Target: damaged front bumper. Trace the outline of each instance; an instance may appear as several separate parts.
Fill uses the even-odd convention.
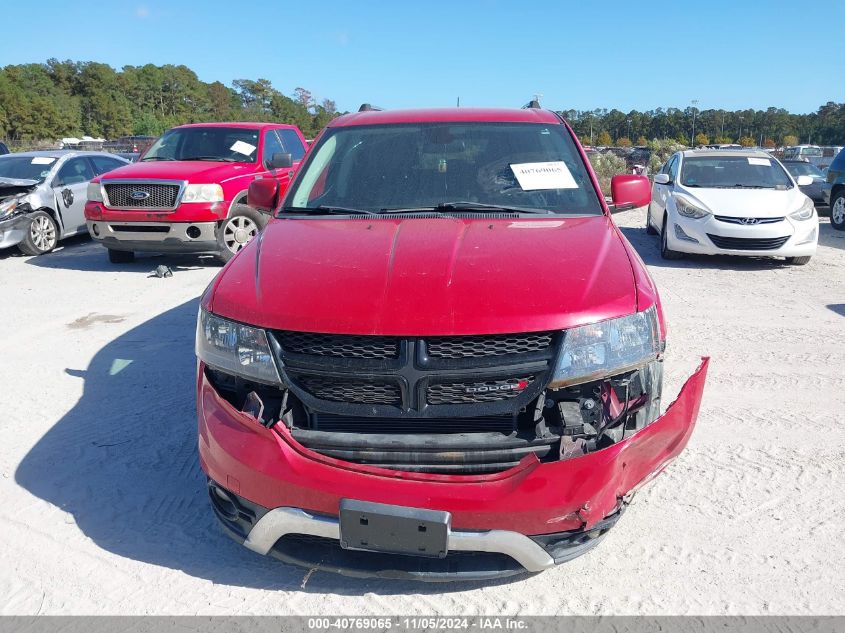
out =
[[[644,429],[610,446],[585,455],[543,464],[529,454],[518,465],[503,472],[480,475],[449,475],[395,471],[344,462],[313,452],[298,443],[282,424],[268,430],[221,398],[200,370],[198,381],[199,443],[201,465],[209,478],[212,506],[228,533],[254,551],[272,554],[288,562],[351,575],[413,578],[423,580],[483,578],[538,571],[578,556],[597,544],[617,519],[631,493],[661,471],[687,444],[698,413],[708,364],[706,357],[665,413]],[[368,552],[340,548],[338,519],[341,501],[350,499],[408,508],[436,510],[449,513],[448,552],[442,559]]]
[[[16,245],[23,241],[29,228],[31,221],[29,214],[21,213],[12,217],[0,221],[0,248],[8,248]]]

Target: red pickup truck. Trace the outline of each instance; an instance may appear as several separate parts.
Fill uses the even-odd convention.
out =
[[[336,118],[319,136],[283,198],[272,178],[251,183],[249,204],[275,213],[265,230],[221,271],[203,296],[197,329],[199,453],[214,511],[228,533],[251,550],[308,567],[355,575],[426,580],[479,579],[543,570],[580,555],[599,543],[620,517],[636,489],[658,474],[685,446],[693,430],[705,380],[706,359],[667,408],[661,394],[666,330],[657,290],[643,262],[614,223],[591,168],[572,130],[558,114],[538,109],[498,110],[464,108],[389,112],[365,111]],[[611,182],[616,209],[649,204],[651,187],[643,176],[620,175]]]
[[[249,185],[255,179],[271,177],[284,189],[306,152],[307,144],[300,130],[294,126],[274,123],[204,123],[179,126],[168,131],[154,143],[138,162],[108,173],[90,183],[85,211],[87,226],[92,238],[105,246],[113,263],[132,262],[136,251],[196,253],[213,253],[226,261],[246,245],[266,223],[267,217],[246,205]]]

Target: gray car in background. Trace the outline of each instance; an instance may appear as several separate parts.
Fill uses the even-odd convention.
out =
[[[84,212],[88,182],[96,176],[128,164],[125,159],[103,152],[85,152],[56,150],[14,153],[0,156],[0,249],[16,246],[25,254],[38,255],[52,251],[60,240],[78,233],[87,233]]]

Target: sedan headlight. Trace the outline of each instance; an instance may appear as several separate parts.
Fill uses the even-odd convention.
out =
[[[657,358],[661,350],[661,343],[656,310],[654,306],[647,310],[623,317],[565,330],[563,349],[556,366],[550,386],[556,388],[600,379],[635,369]]]
[[[189,184],[185,189],[182,199],[182,203],[195,202],[222,202],[224,199],[222,187],[218,184]]]
[[[811,219],[813,217],[815,208],[813,202],[807,197],[805,201],[799,209],[789,214],[789,217],[794,220],[802,221]]]
[[[252,327],[221,318],[201,309],[198,318],[196,341],[196,354],[203,362],[212,367],[248,379],[271,384],[282,384],[264,329]]]
[[[3,201],[0,205],[0,220],[9,218],[13,215],[15,215],[21,201],[21,199],[16,197]]]
[[[677,210],[678,210],[679,214],[685,217],[693,219],[699,219],[711,214],[707,210],[694,204],[687,199],[676,195],[674,198]]]
[[[100,183],[89,182],[87,188],[87,197],[88,201],[99,202],[103,202],[102,188]]]

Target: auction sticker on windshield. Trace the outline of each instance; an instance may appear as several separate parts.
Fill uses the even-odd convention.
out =
[[[762,158],[748,157],[748,163],[752,165],[766,166],[769,167],[771,166],[771,161],[766,158]]]
[[[243,141],[237,140],[230,148],[230,150],[250,157],[257,147]]]
[[[510,166],[521,188],[525,191],[549,189],[576,189],[578,186],[567,166],[563,161],[511,164]]]
[[[31,164],[40,165],[45,165],[52,164],[56,159],[52,157],[35,157],[31,160]]]

